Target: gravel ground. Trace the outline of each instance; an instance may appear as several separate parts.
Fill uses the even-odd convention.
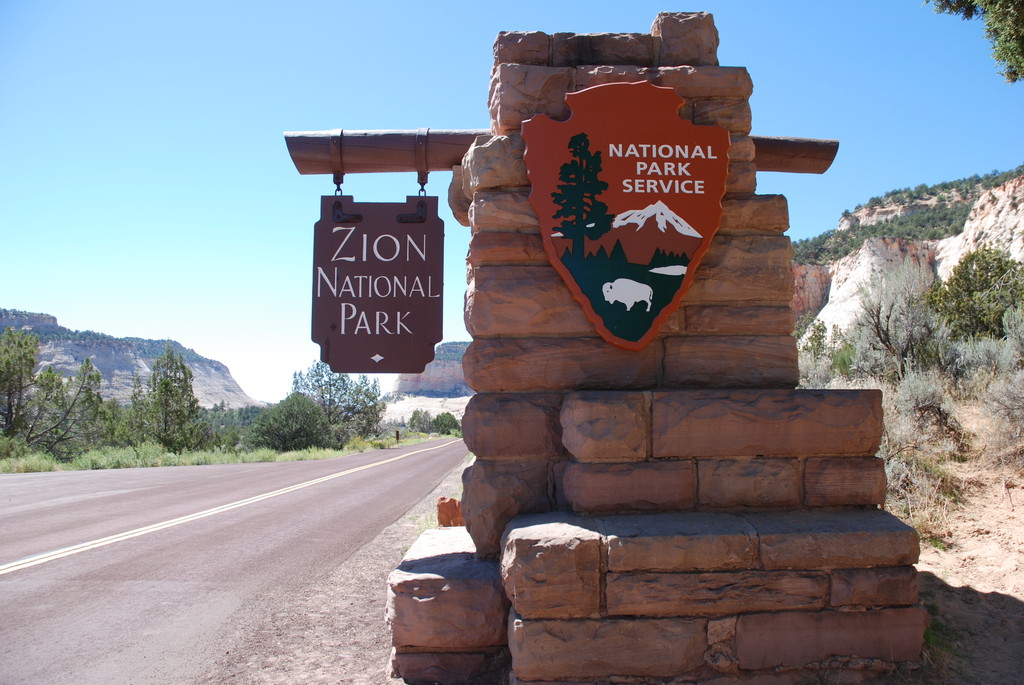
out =
[[[343,683],[347,685],[401,685],[404,681],[390,677],[390,634],[385,624],[386,580],[389,573],[398,566],[405,552],[423,530],[436,527],[436,501],[439,496],[460,496],[461,474],[469,458],[442,481],[436,489],[371,543],[360,549],[339,567],[310,584],[280,590],[287,598],[288,611],[273,612],[255,607],[248,608],[248,618],[234,636],[228,636],[222,655],[191,682],[207,684],[270,684]]]

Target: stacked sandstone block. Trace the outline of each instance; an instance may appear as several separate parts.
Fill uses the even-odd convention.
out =
[[[401,565],[389,575],[387,617],[392,633],[392,671],[410,683],[441,683],[446,684],[495,681],[489,676],[504,669],[507,639],[505,621],[510,605],[502,590],[498,562],[478,559],[475,554],[475,548],[464,527],[427,530],[407,552]]]
[[[886,491],[883,464],[874,457],[882,433],[880,395],[872,391],[800,391],[790,302],[793,290],[786,199],[755,194],[754,148],[749,137],[751,81],[745,69],[717,66],[718,35],[709,14],[659,14],[650,35],[505,33],[497,39],[489,102],[493,135],[476,140],[459,171],[471,230],[465,322],[474,339],[464,358],[465,381],[477,392],[462,421],[465,440],[477,459],[464,473],[463,514],[480,564],[499,557],[502,587],[511,603],[507,634],[515,683],[797,682],[824,669],[840,668],[839,682],[855,682],[919,655],[926,614],[916,603],[917,535],[880,508]],[[519,126],[535,114],[566,117],[565,93],[603,83],[639,80],[673,88],[687,101],[679,114],[694,123],[724,126],[731,134],[729,175],[720,229],[679,309],[650,346],[634,353],[604,343],[545,256],[530,195]],[[422,603],[405,611],[430,612]]]

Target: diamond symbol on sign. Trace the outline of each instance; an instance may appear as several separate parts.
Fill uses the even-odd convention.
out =
[[[378,363],[385,358],[379,354],[376,354],[370,358],[377,363]]]

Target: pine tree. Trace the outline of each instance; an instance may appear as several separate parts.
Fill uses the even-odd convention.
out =
[[[1024,12],[1022,12],[1020,0],[925,0],[934,4],[936,12],[959,15],[966,20],[979,17],[984,20],[986,27],[985,32],[993,47],[993,58],[1003,66],[1002,74],[1008,82],[1014,83],[1024,77]]]
[[[560,167],[559,176],[560,183],[551,198],[559,208],[552,218],[565,220],[557,227],[561,234],[573,241],[573,255],[579,259],[584,257],[584,238],[596,239],[608,232],[611,228],[613,217],[608,211],[607,205],[598,199],[598,195],[608,188],[608,184],[599,178],[602,164],[600,151],[591,152],[588,135],[581,132],[570,139],[568,146],[573,158]]]
[[[208,434],[207,426],[199,420],[199,405],[192,388],[193,374],[180,354],[176,354],[168,342],[164,354],[154,361],[145,399],[140,402],[145,424],[144,433],[169,451],[177,453],[199,447]],[[133,392],[133,409],[135,409],[135,398]]]

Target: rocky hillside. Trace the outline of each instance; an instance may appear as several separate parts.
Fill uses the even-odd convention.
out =
[[[40,338],[39,363],[37,371],[50,366],[68,376],[73,375],[88,357],[103,376],[101,391],[103,397],[125,403],[130,401],[134,374],[145,382],[150,374],[153,361],[163,353],[168,342],[177,354],[181,354],[193,373],[193,390],[202,407],[210,407],[223,402],[229,409],[263,404],[245,395],[224,364],[203,357],[174,341],[159,341],[136,338],[118,338],[89,331],[74,331],[60,326],[55,316],[5,309],[0,309],[0,331],[9,327],[30,331]]]
[[[462,359],[469,342],[449,342],[438,345],[435,352],[435,359],[427,365],[423,372],[418,374],[401,374],[394,387],[394,393],[400,394],[430,397],[462,397],[472,395],[473,391],[466,386],[462,366]]]
[[[796,286],[792,307],[797,318],[814,315],[830,329],[835,325],[843,329],[852,324],[859,311],[859,289],[875,275],[893,269],[907,259],[930,269],[939,279],[945,279],[964,255],[983,245],[1006,250],[1016,259],[1024,262],[1024,167],[1017,167],[1016,176],[1006,179],[1007,173],[974,178],[919,190],[916,198],[908,200],[904,194],[911,191],[896,191],[884,200],[844,213],[836,230],[813,239],[795,244],[796,260],[794,271]],[[937,231],[948,235],[938,238],[921,238]],[[936,192],[932,189],[955,185],[955,189]],[[960,213],[966,218],[957,226],[955,218]],[[986,183],[987,179],[999,180],[998,186]],[[964,182],[974,182],[971,188],[964,190]],[[901,198],[907,201],[902,207],[899,203]]]

